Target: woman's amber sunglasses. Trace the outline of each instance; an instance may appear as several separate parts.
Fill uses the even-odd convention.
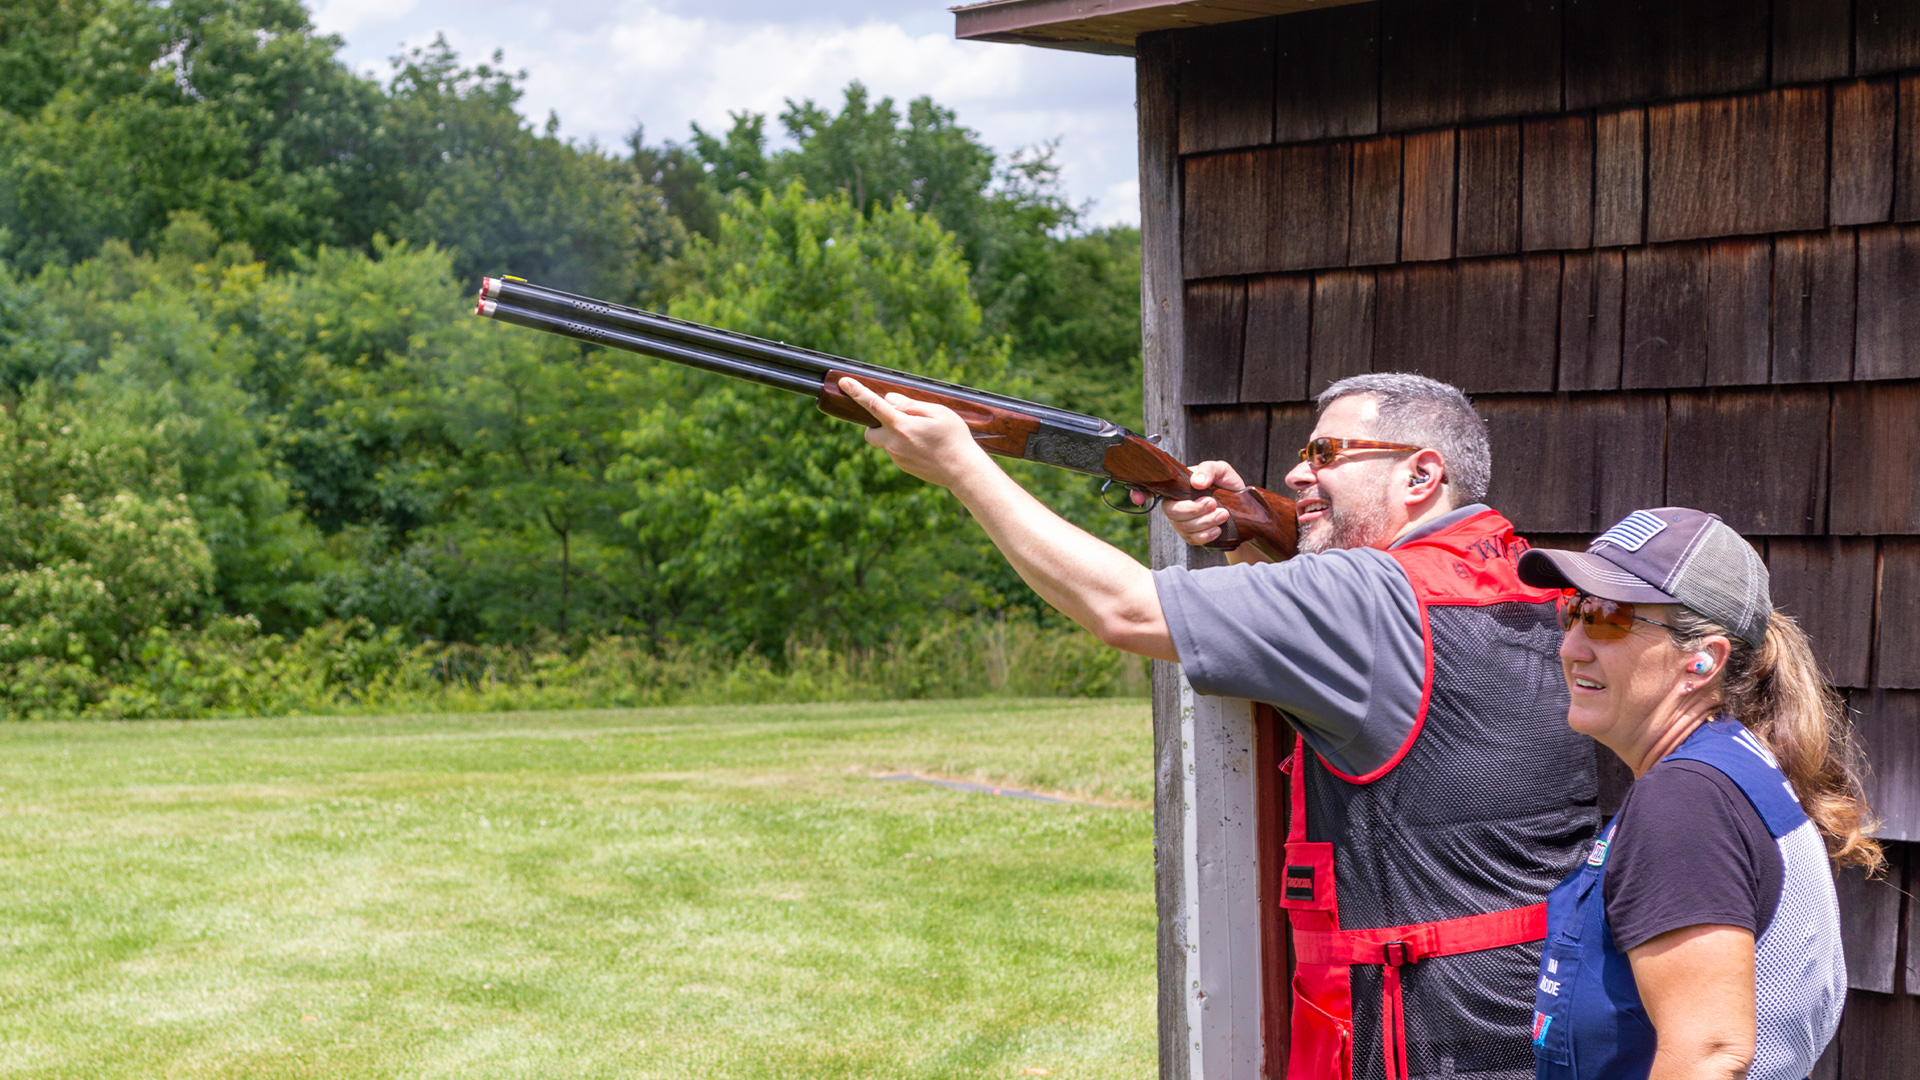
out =
[[[1675,627],[1636,614],[1634,603],[1612,601],[1590,595],[1575,589],[1565,589],[1558,602],[1558,621],[1562,631],[1569,631],[1576,620],[1584,626],[1587,636],[1594,640],[1615,640],[1625,637],[1632,628],[1632,622],[1638,620],[1671,630]]]
[[[1425,448],[1410,445],[1361,439],[1351,439],[1322,437],[1314,439],[1299,451],[1300,461],[1309,462],[1314,469],[1328,468],[1341,454],[1362,450],[1386,450],[1407,453],[1415,452]]]

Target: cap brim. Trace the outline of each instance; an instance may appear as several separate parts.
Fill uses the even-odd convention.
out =
[[[1574,588],[1593,596],[1624,603],[1665,604],[1679,603],[1674,597],[1601,557],[1593,554],[1535,548],[1523,553],[1518,565],[1518,573],[1523,582],[1538,588]]]

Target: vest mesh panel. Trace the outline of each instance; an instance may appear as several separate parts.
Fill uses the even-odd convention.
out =
[[[1785,867],[1782,893],[1769,925],[1756,944],[1756,1055],[1748,1080],[1798,1080],[1809,1075],[1818,1055],[1838,1029],[1846,990],[1846,971],[1839,933],[1837,901],[1825,846],[1810,821],[1777,840]]]
[[[1308,757],[1308,835],[1312,840],[1336,840],[1335,869],[1341,927],[1383,927],[1449,919],[1511,908],[1516,896],[1541,897],[1583,860],[1597,823],[1593,743],[1567,727],[1567,693],[1557,653],[1562,638],[1551,605],[1508,603],[1479,607],[1429,606],[1434,657],[1433,689],[1423,727],[1403,762],[1372,784],[1350,784]],[[1410,1074],[1416,1076],[1472,1075],[1519,1080],[1534,1074],[1528,1032],[1540,946],[1536,943],[1420,961],[1402,971]],[[1384,1080],[1381,1022],[1382,968],[1353,966],[1354,1080]]]

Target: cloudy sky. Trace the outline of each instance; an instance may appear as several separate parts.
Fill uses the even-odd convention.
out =
[[[317,28],[345,39],[344,58],[357,69],[384,79],[391,56],[443,33],[466,62],[478,62],[503,49],[507,68],[527,71],[522,110],[537,121],[556,111],[567,136],[618,147],[635,123],[644,124],[648,141],[686,140],[690,121],[710,131],[727,127],[729,112],[745,109],[777,116],[788,98],[838,106],[842,89],[853,78],[901,103],[924,93],[952,109],[1000,153],[1059,137],[1064,182],[1073,201],[1092,203],[1090,224],[1135,223],[1138,218],[1132,60],[1002,44],[957,42],[946,3],[917,0],[572,0],[562,3],[508,3],[490,0],[308,0]]]

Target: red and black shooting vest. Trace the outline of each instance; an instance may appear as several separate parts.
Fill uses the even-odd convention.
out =
[[[1291,809],[1280,904],[1288,913],[1295,956],[1288,1080],[1404,1080],[1409,1076],[1519,1078],[1534,1073],[1529,1025],[1548,891],[1582,860],[1597,828],[1594,744],[1569,728],[1553,592],[1525,586],[1516,576],[1517,559],[1528,545],[1491,509],[1387,552],[1409,575],[1421,612],[1426,669],[1420,710],[1405,741],[1387,763],[1364,775],[1343,775],[1301,744],[1288,763]]]

